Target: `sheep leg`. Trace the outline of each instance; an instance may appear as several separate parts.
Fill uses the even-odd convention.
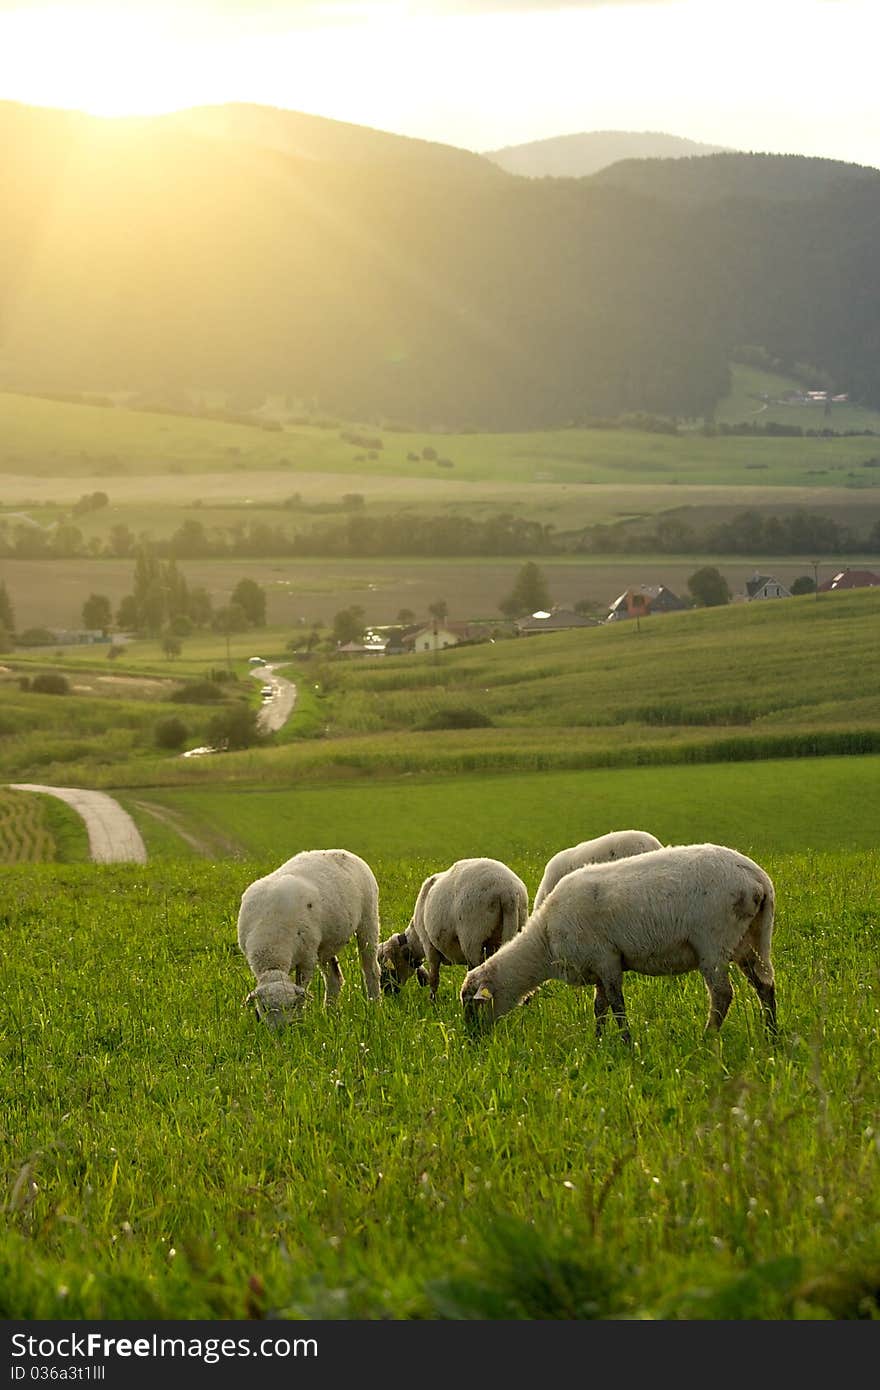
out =
[[[755,952],[738,962],[742,973],[755,990],[761,1005],[766,1030],[771,1035],[778,1033],[776,1010],[775,985],[772,968],[768,969]]]
[[[596,988],[602,991],[606,1000],[606,1006],[610,1007],[622,1038],[627,1043],[632,1042],[627,1020],[621,978],[605,978]]]
[[[295,972],[295,983],[304,989],[308,989],[314,974],[315,968],[315,962],[297,965]]]
[[[598,982],[595,987],[594,1004],[594,1011],[596,1023],[596,1037],[601,1038],[604,1032],[606,1022],[609,1009],[609,1004],[607,996],[602,985]]]
[[[717,1032],[721,1027],[729,1009],[733,996],[733,990],[728,976],[726,962],[700,967],[709,995],[709,1012],[705,1031]]]
[[[358,928],[356,935],[358,953],[365,987],[368,998],[372,1000],[378,1000],[381,994],[380,973],[377,957],[378,941],[378,930],[371,926]]]
[[[324,1001],[326,1006],[332,1005],[337,1001],[344,978],[337,958],[333,956],[326,962],[321,962],[321,969],[325,983],[325,996]]]
[[[441,957],[431,943],[426,952],[428,982],[430,987],[430,1000],[434,1003],[439,985]]]

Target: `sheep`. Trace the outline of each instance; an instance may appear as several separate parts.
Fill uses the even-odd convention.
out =
[[[710,998],[706,1032],[720,1030],[733,996],[727,966],[733,960],[757,993],[768,1033],[776,1033],[776,998],[770,947],[775,907],[774,883],[759,865],[734,849],[707,843],[662,848],[617,861],[582,867],[565,876],[529,919],[521,933],[466,976],[460,994],[467,1024],[495,1022],[545,979],[559,979],[573,985],[594,985],[596,1033],[600,1037],[610,1008],[625,1040],[630,1040],[622,987],[623,973],[628,969],[644,975],[671,975],[700,970]]]
[[[609,833],[562,850],[552,856],[546,864],[541,882],[534,898],[533,911],[537,909],[562,877],[577,868],[590,864],[620,859],[662,847],[661,841],[648,832],[633,830],[623,830]]]
[[[372,1001],[381,997],[377,953],[379,936],[378,883],[366,861],[344,849],[303,850],[265,876],[251,883],[242,894],[237,924],[238,943],[258,983],[246,998],[269,1028],[278,1029],[300,1014],[316,967],[320,967],[325,983],[325,1005],[335,1003],[344,981],[336,953],[355,935],[366,993]]]
[[[378,953],[383,990],[396,993],[414,972],[421,984],[429,984],[432,1002],[436,997],[441,963],[476,966],[523,928],[528,916],[528,890],[522,880],[505,864],[493,858],[465,858],[426,878],[421,885],[408,928],[380,944]]]

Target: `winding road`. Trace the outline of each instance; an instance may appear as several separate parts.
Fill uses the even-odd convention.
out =
[[[61,788],[38,784],[9,784],[12,789],[52,795],[67,803],[82,817],[87,829],[91,857],[94,862],[147,862],[147,853],[143,840],[132,818],[113,798],[102,792],[72,788]]]
[[[18,783],[9,785],[12,789],[54,796],[71,806],[82,818],[87,829],[91,860],[102,863],[129,862],[145,863],[148,859],[145,844],[133,819],[113,798],[102,792],[75,788],[55,787],[41,784]],[[265,664],[251,672],[255,677],[273,685],[273,692],[258,712],[257,723],[262,732],[274,732],[284,724],[292,712],[297,696],[296,685],[276,675],[274,665]]]

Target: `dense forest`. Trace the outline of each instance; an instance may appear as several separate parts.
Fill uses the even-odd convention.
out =
[[[880,279],[875,270],[880,217],[880,172],[800,157],[723,154],[676,160],[626,161],[589,178],[532,180],[505,174],[486,159],[422,142],[312,120],[324,138],[316,155],[303,134],[285,143],[283,112],[266,135],[256,121],[214,116],[212,127],[162,118],[114,123],[0,103],[0,389],[165,391],[189,387],[282,392],[307,407],[371,421],[392,417],[422,425],[509,430],[553,426],[636,410],[706,419],[728,387],[728,361],[739,344],[759,345],[780,362],[808,363],[853,400],[880,408]]]

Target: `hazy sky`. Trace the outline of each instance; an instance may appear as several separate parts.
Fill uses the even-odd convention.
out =
[[[661,131],[742,149],[814,154],[880,166],[880,108],[878,70],[879,0],[535,0],[0,0],[0,98],[112,114],[154,112],[234,100],[285,107],[481,150],[577,131],[618,129]]]

